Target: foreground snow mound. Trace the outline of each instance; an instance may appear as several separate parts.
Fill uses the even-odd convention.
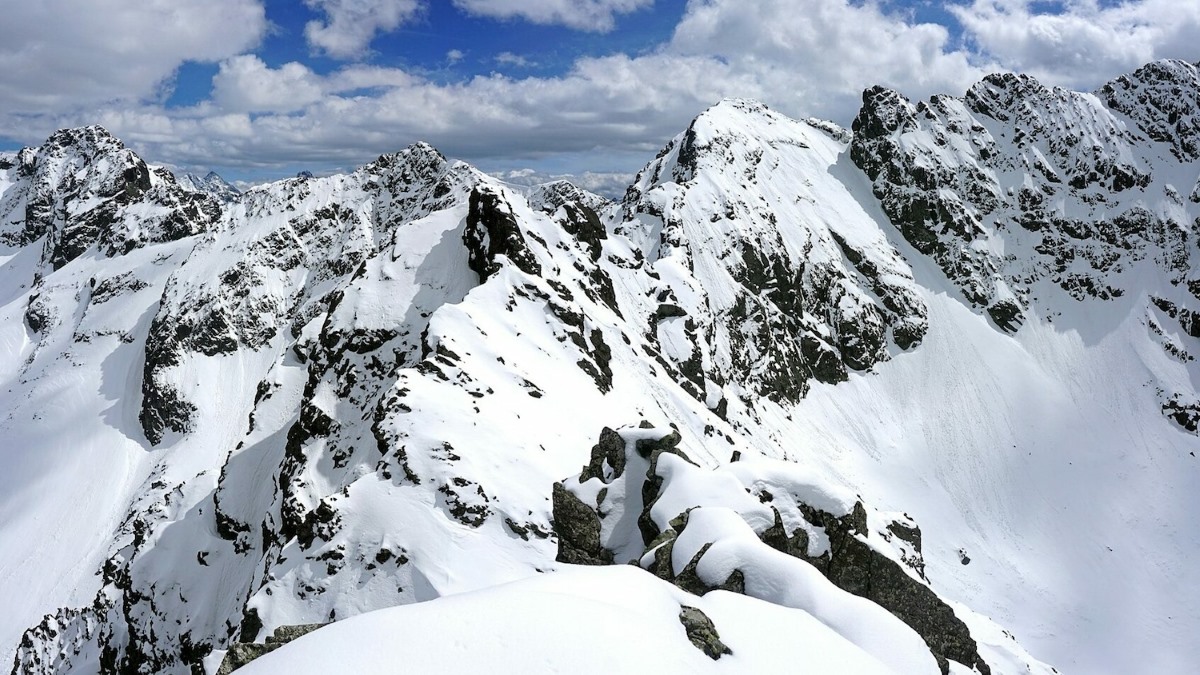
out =
[[[407,673],[486,673],[517,674],[561,672],[602,675],[614,673],[752,673],[793,672],[912,673],[921,671],[891,667],[849,642],[804,611],[783,608],[743,596],[717,592],[700,599],[629,566],[609,568],[568,568],[546,575],[482,591],[447,597],[421,604],[372,612],[328,626],[286,645],[237,671],[246,675],[273,673],[383,675]],[[892,639],[902,646],[904,635],[878,635],[880,644]]]
[[[920,529],[906,516],[869,510],[853,495],[792,463],[773,460],[735,461],[710,470],[698,467],[678,448],[680,433],[643,424],[641,428],[605,429],[581,474],[555,486],[554,511],[560,561],[593,564],[635,563],[690,592],[702,595],[716,589],[741,593],[782,606],[804,610],[860,648],[905,673],[935,670],[930,651],[942,673],[949,673],[950,659],[986,675],[991,672],[962,620],[930,588],[924,573]],[[1024,670],[1050,671],[1013,644],[1003,661],[1023,660]]]

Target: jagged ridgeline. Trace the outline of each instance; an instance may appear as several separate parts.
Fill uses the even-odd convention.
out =
[[[927,548],[913,518],[873,508],[870,462],[889,451],[866,434],[812,432],[837,409],[868,419],[895,400],[918,396],[925,380],[885,391],[914,362],[934,369],[971,352],[946,350],[961,334],[1035,346],[1056,328],[1088,334],[1091,316],[1133,316],[1152,413],[1144,428],[1194,448],[1200,401],[1194,388],[1200,304],[1196,233],[1200,202],[1200,75],[1193,64],[1162,61],[1085,94],[1050,88],[1024,76],[990,76],[963,96],[912,103],[896,92],[871,88],[850,131],[827,122],[793,120],[751,101],[725,101],[704,112],[666,146],[616,202],[561,182],[519,190],[419,143],[341,176],[295,178],[238,191],[215,175],[180,177],[148,165],[99,126],[60,131],[40,147],[0,156],[0,278],[4,437],[13,448],[12,500],[0,503],[7,524],[3,584],[21,595],[0,621],[0,648],[15,674],[217,672],[228,649],[226,672],[307,629],[378,609],[481,589],[574,564],[636,564],[676,594],[727,590],[816,618],[851,649],[901,672],[1051,672],[993,623],[959,603],[969,594],[941,595],[932,569],[954,570]],[[682,603],[676,630],[722,669],[740,658],[705,611]],[[1003,607],[1005,588],[987,589],[983,576],[968,578],[993,607]],[[930,445],[929,455],[983,451]],[[938,316],[959,332],[938,338]],[[1001,500],[983,487],[979,503]]]

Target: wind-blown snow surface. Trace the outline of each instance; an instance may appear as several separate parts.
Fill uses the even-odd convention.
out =
[[[740,595],[718,591],[700,598],[627,566],[574,569],[485,590],[367,614],[324,628],[250,664],[239,672],[315,674],[337,672],[377,675],[414,672],[565,673],[591,674],[668,672],[693,673],[845,672],[868,674],[894,672],[812,617]],[[690,644],[678,616],[683,606],[700,608],[710,619],[732,653],[714,661]]]
[[[0,534],[0,659],[16,659],[14,672],[183,672],[234,641],[262,639],[279,625],[324,622],[384,609],[319,631],[249,668],[290,667],[360,636],[443,623],[503,602],[514,612],[481,614],[474,627],[520,640],[530,631],[588,633],[607,659],[612,631],[587,617],[609,612],[661,636],[663,657],[707,672],[771,662],[789,646],[739,628],[742,623],[784,626],[847,658],[859,658],[809,611],[720,592],[694,598],[638,570],[574,571],[557,563],[549,500],[553,483],[578,474],[603,426],[676,425],[689,458],[710,468],[738,453],[794,460],[834,492],[847,490],[875,509],[908,513],[922,527],[927,577],[992,654],[1029,653],[1067,673],[1189,672],[1200,655],[1198,488],[1197,301],[1196,134],[1200,95],[1196,66],[1166,61],[1122,78],[1093,95],[1047,89],[1028,80],[987,79],[965,97],[912,106],[895,92],[870,91],[855,131],[790,120],[751,102],[725,102],[704,113],[649,164],[619,204],[559,184],[523,194],[419,144],[341,177],[295,179],[253,189],[227,203],[180,187],[166,171],[152,170],[98,127],[57,133],[44,147],[0,158]],[[735,654],[713,661],[680,637],[679,603],[703,609]],[[467,664],[513,658],[493,651],[455,652],[440,631],[412,629],[424,659],[448,649]],[[1023,662],[992,659],[992,672],[1020,672]],[[545,578],[484,590],[555,569]],[[385,608],[478,591],[413,607]]]

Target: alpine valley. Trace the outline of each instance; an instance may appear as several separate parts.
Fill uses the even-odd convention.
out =
[[[617,202],[563,183],[514,187],[419,142],[344,175],[293,178],[238,191],[217,176],[179,176],[146,162],[99,126],[60,130],[39,147],[0,155],[0,660],[14,675],[246,673],[1189,673],[1200,656],[1200,171],[1200,64],[1161,60],[1084,94],[1046,86],[1026,75],[991,75],[960,96],[914,101],[886,88],[869,88],[852,127],[790,119],[755,101],[726,100],[703,112],[647,165]]]

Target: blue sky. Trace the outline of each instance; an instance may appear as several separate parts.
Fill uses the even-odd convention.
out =
[[[613,190],[701,110],[724,97],[754,97],[791,116],[819,116],[849,125],[864,87],[883,83],[915,99],[937,93],[961,94],[988,71],[1026,71],[1048,83],[1087,91],[1154,58],[1200,59],[1200,3],[1174,0],[961,0],[949,3],[914,0],[45,0],[35,3],[0,0],[0,148],[37,144],[57,127],[103,123],[150,161],[188,170],[215,170],[233,179],[262,181],[306,169],[321,173],[344,170],[420,139],[495,173],[529,168],[538,176],[570,174],[593,188]]]
[[[501,20],[472,16],[461,11],[448,2],[431,2],[412,23],[375,39],[360,61],[379,65],[398,66],[420,72],[435,81],[448,83],[500,71],[514,76],[552,76],[564,74],[579,57],[601,56],[615,52],[638,54],[650,51],[667,39],[685,10],[686,0],[660,0],[650,6],[616,19],[616,29],[603,33],[565,29],[561,26],[541,25],[519,20]],[[277,67],[292,61],[303,62],[320,75],[335,71],[343,62],[312,50],[304,40],[305,23],[321,18],[321,13],[295,0],[270,0],[265,3],[266,17],[274,25],[256,52],[268,66]],[[211,91],[211,81],[218,68],[215,63],[186,63],[179,71],[173,96],[166,102],[168,106],[191,105],[206,99]],[[454,59],[447,56],[456,50],[462,57]],[[516,59],[497,58],[507,54]]]

